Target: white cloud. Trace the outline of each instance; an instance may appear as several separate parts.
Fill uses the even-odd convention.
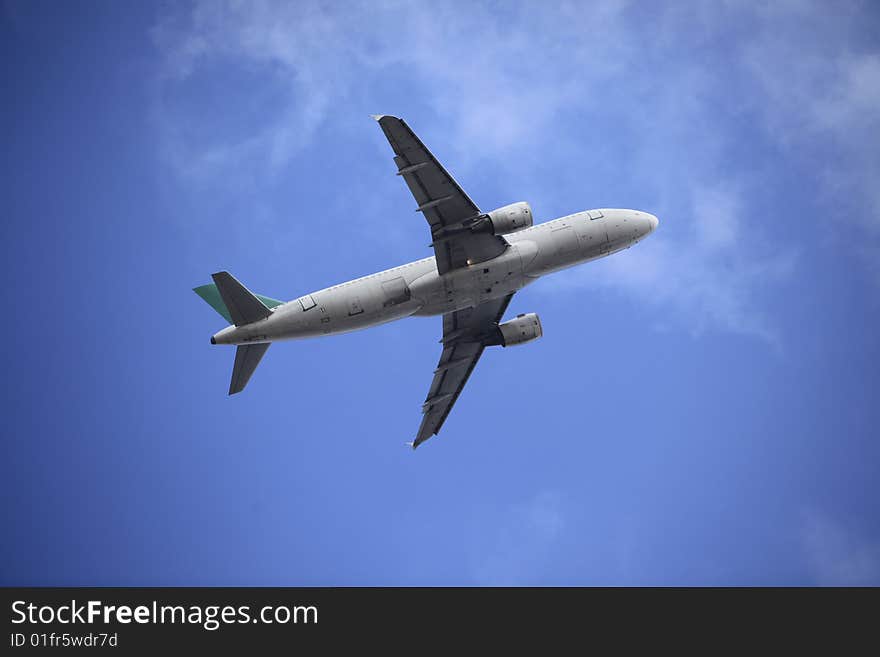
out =
[[[719,188],[693,186],[690,205],[682,208],[677,221],[692,228],[690,233],[671,238],[659,231],[644,244],[564,276],[552,278],[551,286],[566,289],[576,286],[624,290],[654,309],[660,319],[656,328],[686,330],[696,337],[711,329],[720,329],[762,339],[777,347],[781,344],[771,320],[761,309],[755,298],[761,288],[783,281],[791,275],[797,262],[796,251],[790,247],[771,255],[756,254],[754,248],[743,249],[739,234],[741,198],[737,193]],[[752,226],[749,240],[759,241],[761,234],[759,226]]]
[[[743,208],[738,194],[730,191],[718,188],[696,188],[693,193],[693,217],[697,235],[697,243],[702,247],[709,250],[728,248],[736,245]]]
[[[802,544],[810,567],[817,584],[829,586],[880,586],[880,542],[873,541],[849,531],[826,515],[813,510],[804,514],[801,531]]]
[[[823,3],[801,2],[764,14],[752,38],[741,47],[741,62],[755,84],[756,93],[752,100],[759,116],[780,143],[794,156],[814,155],[821,164],[815,173],[827,200],[842,210],[839,214],[872,231],[875,237],[880,228],[880,196],[876,184],[880,171],[880,46],[875,38],[869,43],[861,43],[858,38],[864,17],[864,6],[859,3],[839,3],[830,14]]]
[[[585,84],[610,79],[624,67],[634,49],[621,32],[619,15],[626,3],[612,1],[587,8],[564,4],[549,14],[536,6],[510,7],[514,14],[511,20],[498,20],[494,6],[475,3],[466,7],[390,1],[327,6],[315,3],[254,2],[197,2],[192,11],[166,16],[153,30],[153,39],[164,58],[165,91],[198,75],[199,70],[217,60],[234,59],[272,70],[289,91],[287,111],[276,116],[268,128],[256,124],[252,136],[231,143],[217,134],[217,143],[189,161],[209,167],[226,158],[230,159],[260,147],[268,164],[283,165],[304,143],[336,103],[369,94],[369,84],[390,76],[404,80],[415,98],[423,96],[451,123],[452,141],[465,155],[475,152],[470,145],[478,142],[487,157],[544,139],[543,129],[565,104],[583,96]],[[170,137],[188,150],[186,135],[175,134]],[[587,43],[580,39],[582,29],[591,33]]]

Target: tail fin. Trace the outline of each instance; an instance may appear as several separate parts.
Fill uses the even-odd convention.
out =
[[[244,389],[259,363],[271,344],[272,343],[257,343],[259,344],[238,345],[236,352],[233,370],[229,391],[229,395],[236,394]]]
[[[194,288],[195,292],[229,322],[238,326],[249,324],[269,316],[272,308],[283,304],[284,302],[252,293],[229,273],[224,271],[211,275],[215,283]],[[269,347],[270,343],[243,344],[237,347],[229,391],[230,395],[238,393],[244,389],[256,368]]]
[[[269,316],[272,311],[228,272],[223,271],[211,275],[217,287],[223,302],[228,310],[233,322],[237,327],[252,323]]]
[[[209,284],[194,288],[195,292],[231,324],[239,325],[234,320],[217,284]],[[265,307],[271,309],[283,304],[285,302],[258,294],[252,294],[230,275],[224,271],[214,275],[215,277],[223,275],[227,276],[239,287],[252,296],[256,297]],[[267,316],[263,315],[257,319]]]

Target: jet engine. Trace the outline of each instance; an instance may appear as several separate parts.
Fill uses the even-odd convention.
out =
[[[531,209],[527,202],[517,202],[492,211],[480,217],[479,221],[471,228],[472,232],[500,235],[516,232],[532,226],[534,221]]]
[[[536,313],[519,314],[512,320],[499,324],[493,336],[484,343],[488,345],[500,345],[505,347],[529,342],[540,338],[543,333],[539,318]]]

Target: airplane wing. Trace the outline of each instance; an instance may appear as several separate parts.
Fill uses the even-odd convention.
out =
[[[411,445],[414,449],[425,440],[438,433],[480,357],[484,349],[482,338],[494,328],[503,316],[513,295],[486,302],[477,306],[445,314],[443,318],[443,350],[426,399],[422,409],[424,416],[416,438]]]
[[[496,257],[506,249],[509,244],[503,237],[484,233],[476,234],[469,231],[461,224],[467,220],[473,221],[481,215],[480,210],[402,119],[386,115],[373,116],[378,121],[395,154],[394,160],[398,168],[397,174],[403,177],[418,204],[416,211],[421,211],[429,224],[439,274]]]

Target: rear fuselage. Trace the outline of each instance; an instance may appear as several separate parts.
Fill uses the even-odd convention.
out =
[[[439,275],[433,256],[317,291],[274,308],[269,318],[240,327],[231,326],[218,332],[212,339],[216,344],[238,344],[286,340],[349,332],[414,315],[426,316],[443,314],[505,296],[522,288],[546,274],[596,259],[627,248],[652,232],[657,226],[657,219],[651,214],[632,210],[603,209],[582,212],[556,219],[504,236],[511,246],[498,257]]]

